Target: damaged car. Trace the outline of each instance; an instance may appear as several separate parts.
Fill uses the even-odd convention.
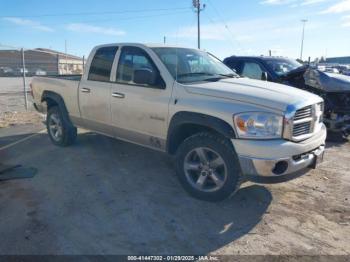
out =
[[[232,56],[224,60],[225,64],[236,71],[240,75],[246,77],[279,83],[299,88],[321,96],[325,100],[324,113],[324,122],[330,132],[343,137],[348,137],[350,133],[350,77],[345,75],[323,72],[311,66],[301,64],[292,59],[277,57],[244,57]]]

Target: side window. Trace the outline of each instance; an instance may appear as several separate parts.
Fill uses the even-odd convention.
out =
[[[88,80],[94,81],[109,82],[110,80],[111,71],[113,63],[118,47],[105,47],[98,49],[91,63],[90,69],[89,71]]]
[[[161,87],[163,82],[160,76],[159,72],[157,68],[147,53],[143,50],[137,47],[123,47],[119,60],[117,72],[117,78],[116,80],[118,83],[122,83],[134,85],[138,85],[154,87]],[[143,83],[142,80],[146,80]]]
[[[243,67],[242,74],[243,76],[248,77],[253,79],[257,79],[260,80],[262,75],[263,71],[259,64],[252,62],[245,62]]]

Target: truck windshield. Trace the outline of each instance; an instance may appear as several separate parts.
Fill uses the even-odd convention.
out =
[[[205,81],[219,81],[220,79],[227,78],[240,77],[236,74],[219,60],[213,56],[205,52],[199,50],[183,48],[177,48],[162,47],[158,48],[151,48],[158,56],[165,65],[171,74],[178,82],[183,83],[187,83]]]
[[[291,59],[272,59],[266,61],[269,67],[279,76],[281,76],[287,74],[292,71],[303,66],[303,65],[296,61]]]

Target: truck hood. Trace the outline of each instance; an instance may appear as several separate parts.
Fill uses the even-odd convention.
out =
[[[203,82],[184,86],[189,93],[216,97],[219,98],[228,99],[261,106],[284,112],[288,105],[309,104],[316,103],[322,101],[320,97],[302,90],[288,86],[265,81],[254,80],[246,78],[232,78],[228,79],[224,79],[216,82]]]

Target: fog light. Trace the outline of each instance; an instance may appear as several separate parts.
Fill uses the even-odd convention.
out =
[[[280,175],[284,173],[285,173],[288,168],[288,162],[286,161],[279,161],[275,166],[273,170],[271,171],[276,175]]]

